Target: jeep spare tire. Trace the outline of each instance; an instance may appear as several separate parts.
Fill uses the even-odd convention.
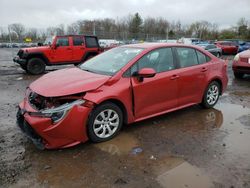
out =
[[[27,67],[27,72],[34,75],[41,74],[45,72],[45,68],[46,66],[43,60],[39,58],[30,58],[32,59],[28,60]]]

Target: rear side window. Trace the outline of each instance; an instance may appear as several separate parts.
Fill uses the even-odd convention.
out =
[[[206,55],[205,55],[202,53],[198,51],[196,51],[197,53],[199,64],[202,64],[207,62],[207,60]]]
[[[198,63],[198,61],[196,53],[194,49],[190,48],[176,48],[177,53],[179,60],[180,66],[181,68],[185,67],[189,67],[195,65],[199,64]]]
[[[85,41],[86,39],[86,46],[89,48],[94,48],[99,47],[98,43],[97,38],[93,37],[86,37]]]
[[[82,46],[84,43],[83,37],[73,37],[73,45],[76,46]]]
[[[59,37],[61,38],[57,38],[56,45],[59,46],[69,46],[69,41],[68,37]]]

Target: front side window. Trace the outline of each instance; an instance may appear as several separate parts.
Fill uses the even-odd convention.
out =
[[[114,48],[94,57],[90,59],[84,63],[80,66],[80,69],[91,72],[107,75],[113,75],[117,72],[134,58],[143,51],[143,48],[134,48],[124,47],[120,47],[118,48]]]
[[[61,38],[57,38],[56,45],[59,46],[69,46],[69,41],[68,37],[59,37]]]
[[[174,69],[174,61],[173,57],[172,50],[171,48],[162,48],[150,52],[142,57],[137,63],[138,64],[138,68],[139,70],[143,68],[152,68],[158,73],[163,72]],[[132,67],[132,73],[134,68],[133,69]]]
[[[185,67],[189,67],[195,65],[199,64],[198,63],[198,61],[196,53],[194,49],[190,48],[176,48],[177,53],[180,65],[181,68]]]
[[[83,37],[73,37],[73,45],[76,46],[82,46],[84,43]]]

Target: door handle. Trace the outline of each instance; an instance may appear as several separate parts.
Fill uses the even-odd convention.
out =
[[[67,50],[73,50],[71,48],[67,48]]]
[[[202,67],[201,73],[202,72],[206,72],[208,69],[206,67]]]
[[[170,77],[170,80],[174,80],[179,78],[179,76],[178,75],[174,75]]]

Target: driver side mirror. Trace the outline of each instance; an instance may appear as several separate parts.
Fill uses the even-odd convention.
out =
[[[155,76],[156,75],[156,71],[154,69],[150,68],[143,68],[136,73],[135,74],[135,75],[138,79],[139,82],[142,82],[144,78],[150,78]]]

